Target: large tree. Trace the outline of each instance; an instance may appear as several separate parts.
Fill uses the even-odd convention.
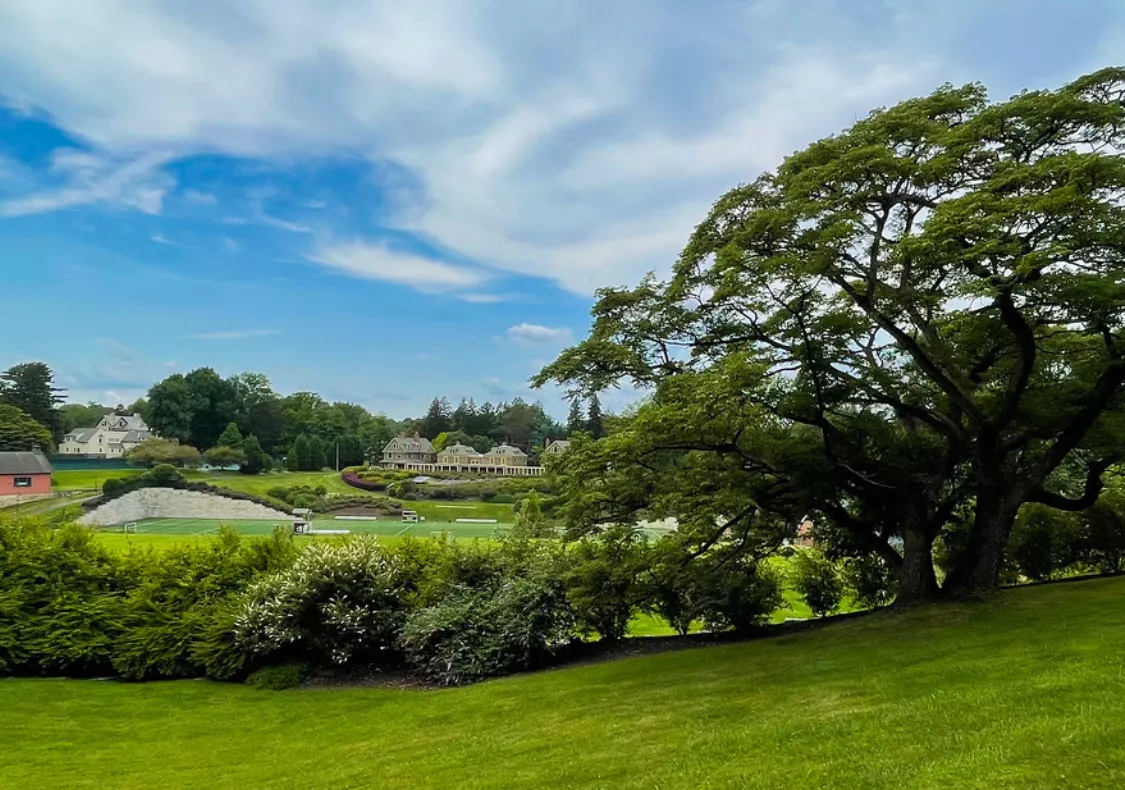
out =
[[[198,447],[210,448],[216,445],[219,437],[237,415],[238,398],[234,385],[229,381],[223,379],[213,368],[205,367],[190,371],[184,378],[191,394],[191,424],[190,443]]]
[[[453,413],[448,400],[444,398],[435,398],[431,403],[422,421],[420,433],[423,437],[432,440],[440,434],[453,430]]]
[[[16,407],[46,428],[51,432],[53,441],[57,442],[63,434],[61,421],[56,408],[63,400],[65,389],[54,386],[54,376],[49,366],[41,362],[30,362],[16,365],[0,374],[0,401]]]
[[[149,390],[147,398],[149,413],[147,423],[152,430],[165,439],[187,442],[191,438],[193,410],[193,399],[191,390],[182,374],[176,373],[157,383]]]
[[[49,431],[41,424],[19,408],[8,404],[0,403],[0,451],[29,451],[38,446],[44,452],[49,452],[52,448],[52,437]]]
[[[961,505],[972,513],[946,586],[960,595],[995,587],[1014,516],[1025,501],[1079,509],[1097,500],[1103,472],[1125,452],[1121,404],[1125,367],[1125,180],[1125,69],[1107,69],[1050,92],[1031,92],[991,105],[982,86],[948,87],[875,114],[791,157],[779,169],[724,195],[696,230],[666,284],[647,279],[638,289],[601,292],[592,335],[541,374],[590,393],[626,380],[652,385],[737,360],[760,370],[761,384],[747,388],[747,397],[790,428],[813,433],[833,484],[846,493],[833,525],[858,538],[870,537],[880,519],[902,521],[923,558]],[[1060,469],[1081,466],[1085,480],[1080,493],[1059,490]]]

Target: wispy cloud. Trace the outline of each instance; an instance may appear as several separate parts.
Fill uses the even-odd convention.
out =
[[[501,294],[479,293],[467,293],[459,296],[460,300],[468,303],[485,304],[501,303],[512,299],[511,295]]]
[[[153,242],[164,245],[179,246],[178,243],[171,240],[166,237],[161,233],[155,233],[150,237]]]
[[[235,240],[229,237],[224,237],[223,244],[225,251],[232,254],[240,251],[241,245]]]
[[[174,180],[160,169],[168,160],[169,154],[151,153],[136,157],[122,158],[69,148],[55,150],[46,178],[53,184],[30,194],[0,202],[0,217],[14,217],[45,213],[78,206],[102,203],[130,208],[149,214],[160,214],[165,192],[174,185]]]
[[[529,323],[522,323],[508,328],[505,333],[505,337],[512,342],[535,345],[563,344],[569,342],[573,339],[573,332],[566,328],[555,328]]]
[[[217,203],[217,199],[214,195],[201,192],[196,190],[188,189],[183,193],[182,197],[186,202],[202,206],[212,206]]]
[[[482,271],[393,250],[383,243],[351,242],[326,247],[308,256],[309,260],[351,276],[405,285],[424,292],[445,292],[478,286],[488,278]]]
[[[249,330],[225,331],[187,335],[187,339],[209,341],[230,341],[272,336],[276,336],[282,334],[281,329],[253,329]]]

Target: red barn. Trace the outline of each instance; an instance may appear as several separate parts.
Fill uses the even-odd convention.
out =
[[[0,498],[20,496],[46,496],[52,493],[51,475],[53,470],[47,458],[38,450],[27,452],[0,452]]]

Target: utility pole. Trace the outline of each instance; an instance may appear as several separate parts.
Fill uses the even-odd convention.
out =
[[[335,465],[335,469],[338,473],[340,468],[339,465],[339,441],[337,440],[336,445],[335,452],[336,458]]]

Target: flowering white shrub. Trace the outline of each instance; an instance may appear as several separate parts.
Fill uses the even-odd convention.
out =
[[[399,563],[372,538],[365,537],[332,544],[318,543],[307,546],[288,569],[255,583],[248,591],[244,607],[234,626],[235,643],[259,660],[281,653],[284,660],[304,660],[341,665],[354,661],[377,661],[393,651],[406,614],[399,586]]]

